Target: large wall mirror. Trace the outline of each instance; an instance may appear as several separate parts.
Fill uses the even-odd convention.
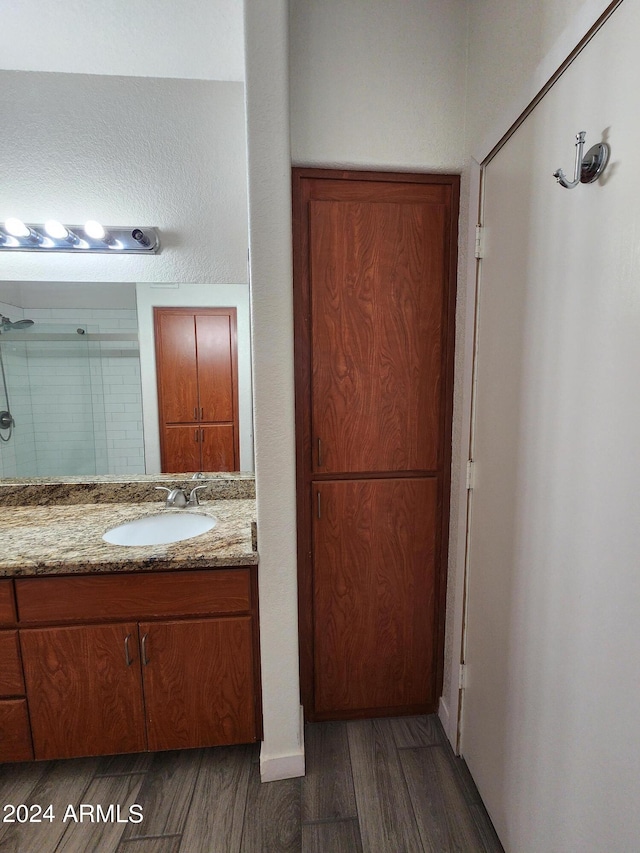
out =
[[[234,308],[237,321],[237,408],[240,471],[253,472],[253,447],[249,300],[247,284],[180,284],[72,282],[0,282],[0,413],[0,478],[7,480],[111,475],[128,477],[161,473],[160,428],[162,417],[158,402],[154,329],[154,307]]]

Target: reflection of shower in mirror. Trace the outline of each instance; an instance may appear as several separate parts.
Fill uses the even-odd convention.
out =
[[[7,443],[11,438],[15,424],[15,420],[11,414],[11,409],[7,382],[3,359],[1,345],[0,348],[0,371],[2,378],[6,408],[0,411],[0,439]],[[16,331],[28,328],[34,324],[34,321],[29,319],[22,319],[14,322],[4,315],[0,315],[0,333],[11,331]],[[8,431],[8,435],[3,435],[3,431]]]

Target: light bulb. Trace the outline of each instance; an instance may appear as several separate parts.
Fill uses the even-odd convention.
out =
[[[49,220],[43,225],[46,232],[51,238],[61,240],[65,239],[69,237],[69,231],[63,224],[55,220]]]
[[[7,232],[14,237],[28,237],[31,233],[30,229],[20,220],[16,218],[10,218],[5,221],[4,226]]]
[[[104,227],[100,223],[95,220],[88,220],[84,226],[84,230],[87,235],[93,239],[100,240],[104,239],[106,233]]]

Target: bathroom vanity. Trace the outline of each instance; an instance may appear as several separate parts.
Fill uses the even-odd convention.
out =
[[[126,547],[105,543],[101,535],[117,523],[166,511],[160,501],[79,503],[30,506],[17,503],[6,510],[0,523],[0,732],[0,762],[198,747],[249,742],[261,739],[257,574],[258,555],[251,537],[254,502],[244,485],[239,497],[204,500],[195,511],[216,517],[216,527],[200,536],[164,545]]]

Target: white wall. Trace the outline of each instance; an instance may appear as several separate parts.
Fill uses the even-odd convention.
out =
[[[133,4],[128,0],[110,0],[108,7],[102,8],[82,0],[66,0],[64,9],[45,0],[32,0],[28,4],[14,3],[3,4],[0,38],[0,67],[5,69],[138,76],[172,77],[238,81],[243,80],[243,13],[241,0],[216,0],[210,3],[199,0],[156,0],[152,3]]]
[[[637,426],[640,416],[637,369],[640,358],[639,250],[640,212],[634,170],[640,123],[634,104],[634,83],[640,71],[637,43],[640,21],[639,4],[626,0],[486,169],[485,221],[488,230],[480,293],[478,390],[476,440],[477,481],[473,494],[469,604],[468,681],[464,705],[463,752],[507,850],[591,853],[637,850],[640,833],[640,741],[636,733],[640,688],[634,666],[640,655],[639,493],[640,459],[637,450]],[[612,147],[612,161],[599,184],[563,190],[550,175],[559,166],[572,170],[574,134],[584,128],[591,143],[606,136]]]
[[[355,2],[340,0],[292,0],[290,45],[291,117],[292,160],[296,165],[346,166],[412,170],[458,171],[464,163],[464,121],[466,70],[467,3],[463,0],[394,0],[371,0]]]
[[[301,772],[298,659],[292,309],[290,163],[431,171],[460,170],[463,160],[466,35],[466,4],[460,0],[448,4],[415,2],[377,3],[300,2],[291,3],[291,34],[288,40],[288,9],[285,0],[271,0],[260,4],[247,3],[245,13],[251,268],[258,520],[261,563],[260,597],[265,729],[262,763],[263,779]],[[291,88],[291,117],[289,121],[288,84]]]
[[[249,294],[248,285],[193,285],[181,283],[166,287],[140,282],[136,287],[137,309],[140,349],[146,468],[147,473],[159,472],[161,468],[153,308],[165,306],[202,307],[235,307],[237,311],[238,367],[238,384],[240,431],[240,467],[242,471],[252,471],[254,467],[252,409]]]
[[[484,0],[484,2],[469,2],[468,104],[467,113],[467,137],[470,151],[474,153],[489,136],[494,144],[496,131],[502,134],[567,56],[567,44],[572,42],[570,50],[586,32],[608,5],[610,0],[539,0],[535,3],[525,0]]]
[[[69,224],[80,224],[92,217],[108,225],[146,225],[160,228],[163,250],[156,256],[55,255],[30,252],[2,253],[2,278],[17,280],[247,282],[246,150],[242,83],[19,72],[0,72],[0,112],[3,118],[0,145],[3,179],[0,221],[13,214],[27,222],[41,222],[50,217]]]
[[[289,135],[287,31],[287,0],[263,0],[259,3],[248,2],[245,8],[246,76],[249,208],[257,514],[260,567],[259,578],[264,735],[261,757],[262,780],[301,775],[305,770],[299,702],[296,529],[296,512],[291,239],[291,188]]]

